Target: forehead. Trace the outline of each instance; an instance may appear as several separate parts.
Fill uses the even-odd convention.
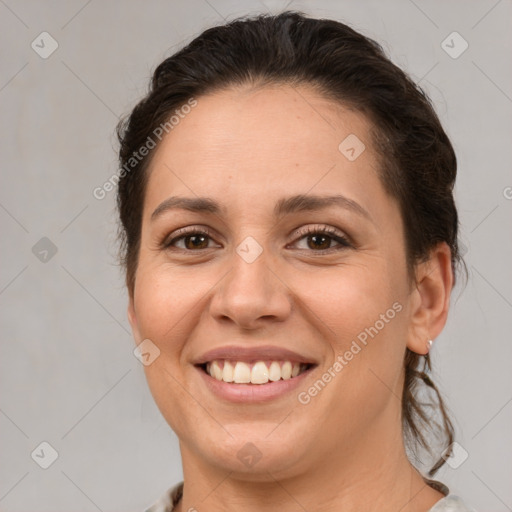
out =
[[[197,98],[197,105],[179,121],[158,146],[149,170],[150,176],[146,192],[145,213],[146,218],[160,202],[170,195],[209,196],[241,205],[249,201],[254,205],[262,205],[265,198],[312,192],[323,194],[338,191],[361,202],[370,201],[383,192],[377,176],[378,159],[374,152],[370,139],[370,123],[364,115],[322,97],[311,88],[281,85],[269,87],[229,89]],[[353,147],[358,153],[365,148],[356,159],[350,159],[342,152]]]

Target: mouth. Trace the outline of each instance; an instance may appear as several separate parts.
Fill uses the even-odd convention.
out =
[[[217,359],[201,364],[195,365],[205,373],[217,381],[229,384],[242,384],[259,386],[280,381],[285,381],[295,379],[314,367],[316,364],[285,360],[268,360],[242,361],[223,359]]]
[[[275,345],[242,346],[230,345],[212,349],[191,361],[206,390],[208,395],[225,402],[241,404],[261,404],[280,399],[292,399],[293,395],[301,386],[305,386],[310,376],[321,363],[313,355],[309,355]]]

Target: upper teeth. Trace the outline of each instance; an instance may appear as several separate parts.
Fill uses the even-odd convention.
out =
[[[263,361],[259,361],[253,364],[249,364],[241,361],[221,361],[215,360],[207,363],[206,368],[207,373],[219,381],[239,383],[266,384],[269,381],[277,381],[281,379],[286,380],[296,376],[306,369],[306,365],[298,363],[292,363],[289,361],[273,361],[268,365]]]

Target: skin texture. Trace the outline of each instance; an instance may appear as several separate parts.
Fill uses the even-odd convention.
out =
[[[379,158],[372,149],[367,118],[321,97],[312,88],[281,85],[230,89],[197,98],[199,104],[163,139],[152,159],[143,215],[140,255],[134,292],[129,301],[128,315],[136,343],[148,338],[160,349],[160,357],[144,368],[150,389],[162,414],[179,438],[186,485],[178,511],[194,509],[213,511],[309,510],[428,511],[443,495],[427,486],[409,463],[403,448],[400,417],[405,347],[423,355],[427,352],[426,340],[436,338],[445,324],[453,280],[448,246],[442,243],[433,250],[429,261],[418,265],[415,285],[408,279],[402,220],[397,202],[386,193],[377,175]],[[212,395],[191,361],[208,350],[228,345],[259,346],[269,344],[291,349],[319,363],[298,391],[307,391],[364,330],[373,325],[396,302],[403,307],[306,406],[298,402],[296,392],[263,404],[233,404]],[[367,211],[370,219],[336,206],[314,212],[295,212],[277,220],[272,217],[275,203],[281,198],[297,194],[331,195],[337,193],[352,199]],[[220,202],[224,211],[218,214],[171,210],[152,222],[150,216],[157,206],[170,196],[208,196]],[[212,235],[198,248],[184,238],[165,250],[160,244],[179,229],[188,226],[208,227]],[[323,246],[295,229],[332,227],[353,242],[348,248],[329,238]],[[349,161],[337,148],[349,134],[356,134],[367,148],[355,161]],[[235,250],[250,235],[264,250],[254,262],[248,264]],[[250,468],[242,464],[236,453],[248,442],[255,444],[263,457]]]

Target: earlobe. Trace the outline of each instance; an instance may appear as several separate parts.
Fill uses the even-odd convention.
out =
[[[451,251],[447,243],[443,242],[432,249],[428,261],[417,264],[416,271],[416,286],[412,293],[416,299],[412,307],[407,347],[413,352],[424,355],[428,354],[434,339],[440,334],[446,323],[450,301],[450,296],[453,284],[453,274],[451,262]]]

